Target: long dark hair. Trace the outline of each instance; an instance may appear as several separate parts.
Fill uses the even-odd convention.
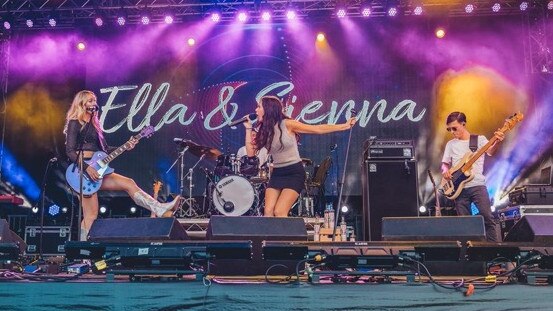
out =
[[[288,118],[283,111],[283,104],[276,96],[265,96],[260,99],[264,112],[263,119],[257,127],[257,134],[255,138],[255,143],[258,150],[265,146],[269,152],[271,147],[273,139],[275,135],[275,125],[279,124],[280,130],[280,135],[279,140],[281,144],[281,148],[283,148],[283,144],[282,139],[283,129],[281,125],[283,120]]]

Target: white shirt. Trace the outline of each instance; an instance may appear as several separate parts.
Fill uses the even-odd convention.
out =
[[[259,165],[260,167],[267,162],[268,158],[268,150],[264,147],[258,151],[256,155],[259,159]],[[237,159],[241,159],[242,157],[247,155],[246,147],[244,146],[238,150],[236,155]]]
[[[443,157],[442,162],[450,165],[450,167],[457,165],[467,152],[471,152],[470,147],[469,149],[470,140],[461,140],[454,138],[447,143],[445,149]],[[472,165],[472,173],[474,176],[473,180],[465,184],[465,188],[485,185],[486,180],[483,174],[484,161],[485,155],[483,155]],[[488,144],[488,139],[482,135],[478,135],[478,149],[482,148],[487,142]]]

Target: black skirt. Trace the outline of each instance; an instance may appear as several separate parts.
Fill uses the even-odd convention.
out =
[[[275,168],[273,169],[267,188],[272,188],[281,190],[284,189],[291,189],[295,191],[299,194],[305,187],[305,182],[306,174],[302,162],[298,162],[298,163],[283,167]]]

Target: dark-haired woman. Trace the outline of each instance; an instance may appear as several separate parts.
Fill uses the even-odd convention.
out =
[[[263,96],[257,104],[256,113],[258,122],[256,126],[257,134],[252,140],[252,122],[248,121],[244,123],[246,130],[245,143],[248,156],[254,156],[257,149],[266,147],[273,160],[273,170],[265,194],[264,216],[287,217],[291,208],[304,187],[305,173],[299,153],[297,139],[298,134],[323,134],[348,130],[353,127],[356,122],[356,118],[351,118],[342,124],[309,125],[289,118],[283,112],[283,105],[279,98],[272,96]]]

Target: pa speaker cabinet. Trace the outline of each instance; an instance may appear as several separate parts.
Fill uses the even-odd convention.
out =
[[[19,237],[16,233],[11,230],[10,230],[8,222],[4,219],[0,219],[0,243],[15,243],[19,248],[20,253],[24,253],[27,247],[26,244],[21,237]]]
[[[510,229],[505,238],[505,242],[526,242],[549,243],[553,243],[553,215],[525,215]]]
[[[382,239],[386,241],[466,241],[470,240],[475,241],[486,241],[484,222],[482,216],[453,216],[451,217],[385,217],[382,221]]]
[[[399,217],[418,216],[418,209],[419,205],[418,194],[418,190],[417,165],[415,160],[365,160],[362,179],[363,185],[363,239],[369,241],[377,241],[381,240],[382,225],[381,222],[383,217]]]
[[[90,230],[88,240],[93,241],[107,242],[112,241],[149,241],[172,240],[187,240],[189,239],[184,228],[175,218],[151,218],[123,218],[101,219],[95,220]]]
[[[270,261],[262,259],[262,241],[307,241],[307,233],[304,218],[288,217],[264,217],[242,216],[234,217],[217,215],[211,217],[208,226],[206,236],[207,240],[252,240],[252,260],[214,260],[211,273],[221,275],[254,275],[273,274],[283,275],[294,274],[297,261],[284,260]]]

